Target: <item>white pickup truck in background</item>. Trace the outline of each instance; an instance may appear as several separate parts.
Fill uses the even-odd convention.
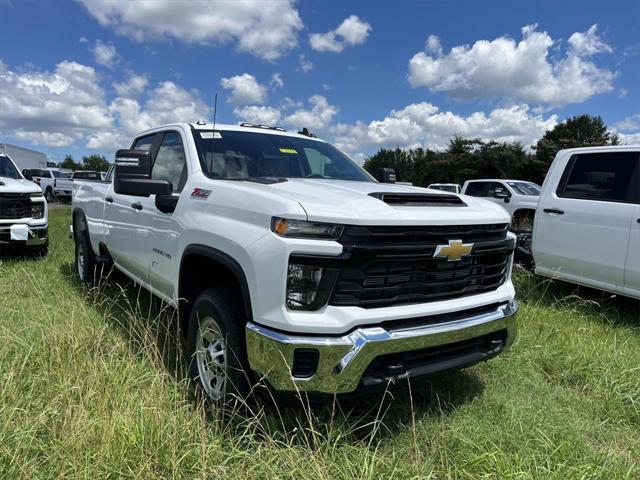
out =
[[[463,368],[496,356],[514,342],[517,305],[511,277],[515,236],[508,232],[509,216],[504,209],[484,200],[414,187],[380,183],[333,146],[304,132],[295,134],[274,127],[213,125],[201,123],[168,125],[138,134],[129,150],[117,151],[115,173],[105,181],[75,181],[72,208],[72,230],[76,245],[76,271],[82,282],[93,282],[101,264],[110,264],[178,310],[187,332],[191,376],[208,399],[223,403],[232,393],[246,394],[251,379],[262,379],[277,390],[340,393],[447,370]]]
[[[73,182],[63,173],[57,169],[53,168],[48,168],[44,169],[27,169],[23,171],[24,176],[40,186],[48,202],[52,202],[58,199],[71,199],[73,187]]]
[[[47,205],[40,188],[32,182],[24,178],[9,156],[0,153],[0,251],[7,246],[25,247],[35,254],[43,255],[47,253],[48,247],[48,212]]]
[[[633,297],[640,298],[640,146],[617,146],[583,148],[563,150],[557,154],[543,184],[533,230],[533,255],[536,273],[563,280]]]

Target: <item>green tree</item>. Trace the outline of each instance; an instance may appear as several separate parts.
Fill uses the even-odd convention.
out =
[[[72,155],[68,154],[67,154],[64,159],[58,166],[60,168],[68,169],[73,170],[77,170],[81,168],[81,165],[75,161]]]
[[[553,160],[557,152],[562,149],[569,148],[608,145],[615,145],[619,143],[619,139],[617,135],[609,131],[606,125],[600,116],[595,116],[583,114],[578,116],[572,117],[561,123],[555,126],[552,130],[548,130],[538,142],[535,148],[536,152],[536,158],[540,161],[549,166]]]
[[[82,160],[82,169],[86,170],[99,171],[107,171],[110,165],[110,164],[103,155],[96,154],[88,156],[84,156]]]

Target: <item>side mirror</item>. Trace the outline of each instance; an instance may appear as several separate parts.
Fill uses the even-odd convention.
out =
[[[384,183],[395,183],[396,181],[396,175],[394,169],[390,168],[381,168],[379,172],[378,179],[379,182]]]
[[[155,180],[151,179],[151,157],[149,152],[145,150],[118,150],[116,153],[114,183],[114,193],[135,196],[164,195],[171,195],[172,191],[172,186],[170,182],[166,180]]]

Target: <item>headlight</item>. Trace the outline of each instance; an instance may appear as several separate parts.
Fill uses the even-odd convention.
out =
[[[293,310],[306,310],[310,311],[317,310],[326,305],[336,280],[338,272],[337,269],[323,267],[315,265],[309,265],[294,263],[290,263],[288,267],[286,299],[286,307]]]
[[[278,235],[283,237],[336,240],[340,237],[343,229],[342,225],[315,222],[311,222],[299,220],[290,220],[276,217],[272,217],[271,230]]]
[[[40,219],[44,217],[44,202],[39,202],[35,203],[32,203],[31,208],[31,217],[34,219]]]

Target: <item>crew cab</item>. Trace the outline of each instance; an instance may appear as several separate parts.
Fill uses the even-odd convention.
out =
[[[0,152],[0,251],[7,246],[15,246],[27,248],[33,253],[43,255],[47,253],[48,247],[48,208],[40,187],[24,178],[10,157]]]
[[[26,178],[32,181],[40,186],[48,202],[52,202],[58,198],[63,198],[70,199],[73,188],[72,180],[70,179],[60,171],[54,168],[48,168],[44,169],[26,169],[23,173]]]
[[[515,231],[530,231],[533,227],[533,221],[538,202],[538,198],[540,191],[540,186],[532,182],[519,180],[487,179],[467,180],[463,185],[462,190],[463,194],[486,199],[504,207],[509,213],[512,219],[512,229]]]
[[[468,366],[493,357],[514,343],[516,304],[511,274],[515,237],[508,231],[509,215],[501,208],[483,200],[408,186],[380,183],[332,145],[307,133],[287,132],[280,128],[250,125],[213,125],[200,122],[171,124],[143,132],[134,138],[129,149],[116,152],[115,173],[104,182],[74,182],[72,217],[78,278],[90,284],[109,263],[176,309],[186,328],[191,376],[210,401],[224,402],[233,394],[245,394],[251,383],[259,378],[276,390],[335,394]]]
[[[640,299],[640,146],[612,146],[561,150],[556,156],[545,179],[540,196],[539,208],[536,214],[532,248],[536,273],[558,279]]]

